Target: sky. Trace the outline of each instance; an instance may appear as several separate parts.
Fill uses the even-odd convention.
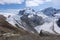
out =
[[[34,9],[39,10],[50,7],[54,7],[55,8],[60,9],[60,0],[0,0],[0,10],[13,9],[19,9],[28,8],[26,7]]]

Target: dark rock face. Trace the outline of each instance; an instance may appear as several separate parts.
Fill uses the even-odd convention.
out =
[[[31,13],[28,11],[35,12],[35,10],[30,8],[28,8],[26,9],[20,10],[18,15],[22,15],[29,14]],[[29,12],[29,13],[28,14],[28,12]]]
[[[60,13],[60,9],[59,8],[56,12],[56,13]]]
[[[28,18],[29,15],[23,15],[21,18],[23,26],[31,32],[32,31],[36,33],[37,33],[36,29],[33,28],[37,26],[39,25],[42,25],[44,22],[42,18],[43,17],[37,16],[39,15],[35,15],[31,18]]]
[[[25,22],[25,23],[30,25],[34,27],[34,26],[33,25],[38,26],[36,25],[42,25],[44,23],[43,18],[37,15],[35,15],[31,18],[28,18],[29,15],[23,15],[21,18],[21,20]],[[30,24],[34,24],[32,25]]]
[[[21,18],[23,26],[29,31],[31,32],[32,31],[36,33],[38,32],[35,30],[31,20],[27,17],[29,16],[23,15]],[[25,23],[25,24],[24,25],[24,23]]]
[[[36,25],[34,26],[42,25],[44,22],[42,17],[37,15],[34,15],[31,19],[30,17],[31,21]]]
[[[43,10],[41,10],[44,14],[51,17],[55,17],[54,14],[60,13],[60,9],[56,9],[52,7],[49,7]]]
[[[26,10],[20,10],[18,15],[23,15],[25,11]]]
[[[60,27],[60,18],[57,22],[58,27]]]

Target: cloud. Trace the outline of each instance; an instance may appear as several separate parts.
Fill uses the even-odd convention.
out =
[[[53,4],[58,6],[59,4],[60,6],[60,0],[52,0],[52,2]]]
[[[27,0],[26,3],[27,8],[28,7],[35,6],[39,6],[40,4],[44,4],[46,2],[51,2],[53,0]]]
[[[53,0],[45,0],[45,2],[51,2]]]
[[[6,16],[4,17],[8,17],[10,14],[12,16],[18,14],[20,10],[21,9],[8,9],[6,10],[0,10],[0,14]]]
[[[0,4],[20,4],[25,0],[0,0]]]
[[[34,6],[38,6],[39,4],[33,1],[26,1],[26,6],[29,7]]]
[[[26,7],[30,7],[35,6],[33,7],[38,6],[39,6],[39,5],[47,3],[47,2],[53,4],[55,6],[60,6],[60,0],[26,0]]]

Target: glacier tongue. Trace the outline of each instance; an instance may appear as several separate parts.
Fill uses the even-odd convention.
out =
[[[34,28],[38,31],[39,34],[41,30],[47,31],[51,33],[55,33],[51,30],[51,28],[53,24],[52,22],[48,23],[44,23],[43,25],[41,25]]]
[[[46,22],[42,25],[36,26],[35,28],[38,32],[39,34],[41,30],[43,30],[53,34],[57,33],[60,34],[60,29],[57,24],[56,21],[59,19],[53,18],[55,19],[52,18],[51,22]],[[52,30],[53,28],[54,25],[54,30]]]

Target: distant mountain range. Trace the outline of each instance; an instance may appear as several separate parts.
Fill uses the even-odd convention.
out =
[[[49,16],[52,16],[50,17],[54,16],[54,14],[60,13],[60,9],[58,9],[51,7],[47,7],[49,8],[46,8],[42,10],[39,11],[42,12],[46,15]],[[37,12],[33,9],[22,9],[24,10],[20,10],[18,15],[23,15],[25,13],[26,15],[25,11],[29,10],[28,11],[27,13],[29,12],[30,15],[32,11],[32,15],[34,11],[35,12]]]
[[[60,13],[60,9],[56,9],[52,7],[51,7],[41,10],[45,15],[50,16],[54,16],[54,14]]]

